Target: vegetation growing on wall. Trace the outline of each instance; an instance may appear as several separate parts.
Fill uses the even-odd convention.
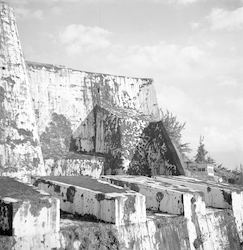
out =
[[[70,145],[71,137],[72,133],[71,124],[67,119],[65,116],[55,113],[52,114],[52,119],[48,126],[46,128],[45,132],[42,133],[40,137],[41,145],[44,159],[45,158],[50,158],[59,159],[63,158],[68,154]]]
[[[184,128],[185,128],[186,122],[182,123],[180,123],[177,119],[177,117],[167,110],[166,112],[163,112],[161,108],[160,110],[161,118],[163,124],[166,129],[168,134],[171,139],[175,144],[177,147],[179,151],[185,159],[187,158],[186,153],[187,153],[191,152],[191,148],[189,147],[189,143],[183,143],[182,140],[182,135],[181,133]]]

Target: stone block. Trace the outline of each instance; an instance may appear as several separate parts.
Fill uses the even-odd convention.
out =
[[[201,180],[194,178],[182,176],[154,176],[155,179],[158,180],[175,185],[185,186],[192,189],[201,191],[204,193],[206,206],[208,206],[216,208],[232,208],[232,201],[230,192],[229,187],[229,185],[225,185],[218,183],[209,181]]]
[[[58,199],[50,197],[50,195],[41,191],[36,190],[33,186],[25,184],[11,178],[5,177],[0,177],[0,235],[22,237],[36,235],[41,235],[49,233],[58,232],[60,224],[60,203]]]
[[[240,249],[240,240],[232,210],[224,209],[206,208],[206,214],[202,216],[198,216],[198,229],[197,238],[192,242],[195,249],[219,249],[217,250]]]
[[[43,178],[33,177],[32,180],[33,185],[51,194],[55,197],[60,199],[61,203],[61,210],[72,214],[119,225],[124,225],[132,223],[137,223],[146,221],[146,214],[145,197],[138,193],[131,191],[127,191],[119,187],[88,177],[81,176],[77,177],[66,177],[49,177]]]
[[[198,190],[204,193],[206,206],[215,208],[228,209],[232,209],[236,222],[238,233],[242,242],[243,242],[243,231],[242,227],[243,223],[243,189],[239,186],[224,183],[220,183],[212,181],[201,180],[194,178],[182,176],[155,176],[154,179],[164,181],[162,182],[170,183],[174,185],[182,185],[186,187]]]
[[[177,187],[167,183],[164,183],[148,177],[123,175],[121,176],[118,175],[114,176],[101,176],[102,180],[106,181],[112,184],[133,190],[142,194],[146,196],[146,208],[150,210],[163,212],[178,215],[183,215],[188,211],[185,211],[187,207],[186,201],[188,200],[190,205],[191,204],[197,203],[197,208],[200,213],[205,214],[205,209],[204,196],[202,192],[197,191],[190,189],[181,187]],[[190,209],[190,207],[187,208]]]

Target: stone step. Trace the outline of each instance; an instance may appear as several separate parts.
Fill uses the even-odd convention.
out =
[[[181,186],[175,186],[171,184],[167,183],[151,178],[142,176],[116,175],[112,175],[108,176],[101,176],[101,179],[106,181],[112,184],[136,191],[146,196],[146,208],[149,210],[164,212],[171,214],[178,215],[182,215],[186,218],[187,224],[186,222],[189,237],[190,249],[194,250],[197,249],[194,245],[198,238],[200,234],[200,230],[198,224],[198,216],[204,216],[206,212],[206,208],[204,200],[204,195],[202,192]]]
[[[50,197],[50,195],[42,191],[36,190],[32,185],[23,183],[12,178],[6,177],[0,177],[0,235],[21,237],[28,236],[37,235],[41,235],[49,233],[58,232],[60,225],[60,203],[58,199]]]
[[[238,232],[242,243],[243,241],[243,227],[242,229],[243,221],[243,190],[240,186],[229,184],[224,183],[220,183],[212,181],[201,180],[194,178],[182,176],[154,176],[153,178],[160,181],[164,183],[169,183],[175,185],[182,185],[187,188],[197,189],[204,193],[205,198],[206,206],[216,208],[231,209],[235,218]]]
[[[124,190],[124,189],[99,180],[83,176],[70,177],[66,176],[52,177],[32,177],[32,181],[33,185],[49,193],[55,197],[60,199],[61,209],[66,212],[99,220],[110,223],[113,223],[117,225],[125,225],[133,223],[146,222],[146,212],[145,197],[142,195],[133,191]]]
[[[234,190],[238,191],[239,189],[238,188],[234,189],[233,185],[222,184],[210,181],[200,180],[195,178],[175,176],[154,176],[153,178],[157,180],[161,180],[163,182],[169,183],[174,185],[178,185],[193,189],[199,190],[203,192],[205,196],[206,207],[207,206],[208,206],[216,208],[227,208],[231,209],[232,207],[232,198],[231,193],[235,191]]]
[[[172,214],[181,215],[186,214],[187,204],[188,200],[190,205],[192,203],[197,203],[197,209],[200,213],[205,214],[205,210],[204,195],[202,192],[181,186],[177,186],[154,179],[148,177],[140,176],[118,175],[106,175],[101,177],[101,179],[115,185],[123,187],[138,192],[146,196],[146,208],[149,210],[158,211]]]

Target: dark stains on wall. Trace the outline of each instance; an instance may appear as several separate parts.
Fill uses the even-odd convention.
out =
[[[226,202],[230,205],[232,205],[232,197],[231,192],[228,192],[224,190],[221,190],[225,203]]]
[[[78,127],[73,133],[70,140],[70,145],[69,150],[73,152],[75,152],[87,154],[94,154],[95,150],[95,146],[96,140],[95,141],[96,133],[96,122],[95,124],[96,109],[94,108],[81,123]]]
[[[71,202],[72,203],[73,203],[76,191],[76,188],[72,186],[71,185],[68,189],[67,187],[66,198],[67,196],[67,201]]]
[[[12,122],[12,128],[15,128],[17,132],[18,130],[18,134],[20,137],[20,139],[13,139],[12,137],[8,136],[6,138],[6,144],[10,145],[12,149],[15,148],[16,145],[23,144],[29,142],[30,142],[32,146],[36,147],[38,144],[37,140],[34,140],[33,132],[26,129],[21,129],[23,128],[18,129],[16,123],[14,122]]]
[[[130,224],[130,219],[129,221],[130,216],[128,216],[128,215],[136,212],[135,205],[135,197],[133,196],[127,196],[127,198],[124,205],[124,218],[123,218],[125,223],[128,224]]]
[[[96,200],[100,202],[101,201],[106,199],[105,196],[105,194],[101,193],[99,193],[95,195]]]
[[[143,131],[140,142],[137,146],[134,156],[127,172],[128,174],[137,175],[144,175],[148,176],[160,174],[164,174],[177,175],[184,174],[184,169],[172,142],[161,121],[158,122],[151,122]]]
[[[48,189],[50,186],[53,186],[54,190],[54,192],[60,193],[61,189],[61,187],[57,184],[55,184],[48,180],[42,179],[34,179],[33,186],[37,187],[42,183],[48,185]]]
[[[34,202],[32,200],[31,204],[30,202],[31,206],[29,210],[31,214],[35,217],[38,217],[40,213],[40,211],[44,208],[42,207],[48,208],[52,207],[52,205],[49,201],[49,200],[45,198],[41,198]]]
[[[11,203],[7,204],[0,200],[0,235],[11,236],[13,235],[13,224],[12,226],[13,218],[13,204]]]
[[[66,118],[64,115],[60,115],[56,113],[52,113],[52,119],[48,126],[46,128],[45,132],[42,133],[40,137],[41,145],[42,150],[44,159],[45,158],[49,158],[58,159],[65,158],[68,154],[70,146],[71,137],[72,133],[71,124]]]
[[[2,77],[2,79],[0,80],[5,81],[7,82],[9,86],[11,86],[12,89],[16,83],[16,81],[11,77],[13,76],[9,76],[7,77]]]
[[[4,143],[5,139],[4,130],[5,132],[4,127],[4,121],[6,113],[6,111],[4,107],[5,90],[4,89],[1,85],[0,88],[0,142],[1,144]]]
[[[229,242],[229,249],[242,249],[242,242],[241,244],[241,248],[239,248],[239,241],[240,243],[239,235],[237,231],[237,228],[233,214],[233,211],[231,210],[223,210],[224,216],[220,223],[221,227],[227,228],[226,229]]]
[[[157,192],[156,197],[157,202],[159,202],[160,203],[164,197],[164,194],[161,192]]]
[[[203,242],[201,238],[201,237],[198,236],[195,240],[194,239],[193,245],[195,248],[196,249],[201,249],[202,244],[203,246]]]
[[[61,229],[61,233],[66,243],[66,249],[73,249],[74,243],[75,241],[79,241],[81,243],[79,249],[85,250],[86,249],[96,249],[109,250],[113,250],[126,249],[121,247],[120,243],[121,239],[119,239],[117,229],[111,225],[102,223],[96,223],[84,222],[78,226],[72,226]]]

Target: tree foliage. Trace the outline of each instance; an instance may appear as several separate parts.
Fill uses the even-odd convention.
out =
[[[187,153],[191,152],[191,150],[189,146],[189,143],[182,143],[182,137],[181,133],[184,128],[185,128],[186,122],[182,123],[181,124],[178,120],[177,122],[177,117],[167,110],[166,112],[163,112],[161,108],[160,110],[161,115],[161,119],[171,139],[176,145],[182,155],[186,158],[185,153]]]
[[[200,136],[198,150],[197,148],[197,153],[195,157],[195,162],[200,163],[206,163],[208,162],[206,158],[206,155],[209,153],[205,150],[204,146],[205,148],[204,142],[203,144],[204,137],[202,136]]]

